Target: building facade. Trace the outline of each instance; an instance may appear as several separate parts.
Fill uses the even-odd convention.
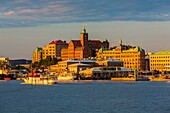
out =
[[[49,56],[52,58],[60,58],[61,56],[61,49],[68,46],[68,42],[67,44],[66,41],[56,40],[57,41],[53,41],[42,48],[42,58],[45,59]]]
[[[106,40],[102,42],[99,40],[89,40],[88,36],[88,32],[87,34],[85,27],[80,34],[80,40],[72,40],[70,41],[68,46],[67,48],[63,48],[61,51],[61,58],[62,60],[75,59],[82,59],[91,57],[95,57],[96,55],[96,50],[102,47],[105,48],[109,48],[109,42]]]
[[[55,40],[57,41],[53,41],[48,44],[45,46],[41,48],[40,47],[36,47],[36,49],[34,53],[33,51],[32,58],[32,63],[37,62],[38,62],[43,59],[45,59],[50,56],[52,58],[56,58],[60,59],[61,57],[61,49],[64,47],[68,47],[68,43],[65,42],[67,41]]]
[[[42,58],[42,48],[40,47],[36,47],[36,49],[32,54],[32,63],[37,62],[39,62]]]
[[[108,58],[112,58],[117,59],[123,61],[124,65],[124,67],[129,68],[134,70],[137,69],[139,71],[145,70],[145,50],[137,46],[124,45],[122,44],[122,40],[120,40],[120,42],[119,46],[116,46],[108,50],[107,50],[103,48],[99,49],[99,51],[97,53],[97,58],[103,58],[107,59]]]
[[[155,71],[160,71],[161,72],[166,71],[170,72],[170,51],[159,51],[161,52],[157,52],[155,53],[150,55],[150,70],[152,71],[157,70]]]

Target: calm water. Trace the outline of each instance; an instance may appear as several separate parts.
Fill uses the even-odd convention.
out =
[[[170,113],[170,83],[164,82],[124,82],[98,81],[83,83],[84,82],[72,83],[62,83],[55,85],[51,86],[35,85],[37,86],[29,85],[25,85],[21,84],[20,85],[21,81],[6,81],[4,82],[0,81],[0,113]]]

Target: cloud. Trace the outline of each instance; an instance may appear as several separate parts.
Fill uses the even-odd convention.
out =
[[[6,23],[6,21],[3,22],[3,24],[7,24],[12,23],[9,25],[23,26],[23,22],[26,27],[28,23],[29,25],[27,26],[34,25],[40,25],[57,23],[76,22],[87,22],[108,21],[170,21],[169,15],[170,9],[170,3],[166,0],[154,0],[156,1],[148,0],[121,0],[117,1],[109,0],[92,0],[94,1],[88,0],[57,0],[53,1],[41,0],[19,0],[11,1],[3,0],[3,4],[0,4],[0,7],[4,8],[0,12],[5,15],[0,15],[0,21],[2,21],[2,18],[9,19],[10,21]],[[11,9],[11,11],[8,10]],[[12,22],[17,22],[15,23]]]
[[[34,10],[29,9],[25,9],[20,11],[19,10],[18,14],[29,14],[34,12]]]
[[[13,16],[15,13],[15,11],[8,11],[10,12],[5,12],[4,15],[7,16]]]

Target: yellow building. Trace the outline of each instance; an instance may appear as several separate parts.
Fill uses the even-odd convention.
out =
[[[89,64],[91,67],[96,66],[97,66],[96,61],[94,60],[66,60],[64,61],[59,61],[57,65],[54,65],[50,66],[50,69],[58,73],[64,72],[65,71],[69,71],[68,66],[74,64],[78,63]]]
[[[137,69],[138,71],[145,70],[145,50],[137,46],[123,45],[122,44],[122,40],[120,40],[120,45],[118,46],[116,46],[108,50],[106,50],[103,48],[99,49],[99,51],[97,53],[97,58],[112,58],[123,61],[124,63],[124,67],[132,69]]]
[[[71,72],[75,74],[79,74],[79,71],[86,70],[92,67],[91,66],[90,64],[76,63],[74,64],[68,65],[68,69],[70,73]]]
[[[63,47],[67,47],[69,45],[65,42],[67,41],[55,40],[57,41],[53,41],[45,46],[41,48],[40,47],[36,47],[36,50],[33,52],[32,57],[32,63],[37,62],[38,62],[43,59],[45,59],[50,56],[52,58],[60,58],[61,56],[61,50]]]
[[[166,71],[170,71],[170,50],[168,51],[163,51],[157,52],[153,54],[150,55],[150,69],[151,71],[156,70],[161,72]]]
[[[110,58],[111,59],[99,59],[95,62],[99,65],[97,66],[103,67],[101,66],[106,66],[109,67],[107,66],[119,67],[123,67],[123,61],[118,60]]]
[[[60,58],[61,56],[61,49],[69,46],[68,45],[66,42],[67,41],[55,40],[57,41],[53,41],[42,48],[42,59],[46,59],[49,55],[51,58]]]
[[[9,63],[9,58],[7,57],[0,57],[0,62],[3,63]]]
[[[39,62],[42,58],[42,48],[38,47],[36,47],[36,49],[32,54],[32,63],[37,62]]]

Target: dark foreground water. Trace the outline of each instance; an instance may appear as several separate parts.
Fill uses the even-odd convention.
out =
[[[97,81],[82,83],[84,82],[72,83],[61,83],[56,85],[50,86],[36,85],[25,85],[21,84],[20,85],[21,81],[6,81],[4,82],[0,81],[0,113],[170,113],[170,83],[164,82],[125,82]]]

